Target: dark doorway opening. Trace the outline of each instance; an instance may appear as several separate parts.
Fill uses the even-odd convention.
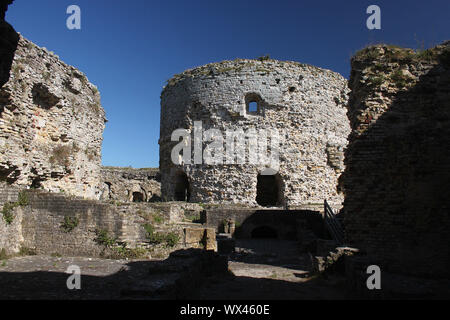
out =
[[[251,233],[251,237],[255,239],[274,239],[279,238],[275,229],[268,226],[262,226],[254,229]]]
[[[42,180],[39,178],[34,178],[32,181],[30,188],[33,189],[38,189],[42,188],[42,183],[41,185]]]
[[[143,193],[139,192],[133,192],[132,197],[132,201],[135,202],[144,202],[144,197]]]
[[[259,205],[264,206],[276,206],[281,204],[280,185],[280,178],[276,175],[258,175],[257,180],[257,192],[256,201]]]
[[[176,175],[174,200],[177,201],[189,201],[190,199],[190,188],[188,178],[186,174],[184,173],[179,173]]]

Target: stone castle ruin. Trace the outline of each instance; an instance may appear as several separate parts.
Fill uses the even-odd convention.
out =
[[[225,266],[238,238],[272,238],[296,242],[296,253],[309,255],[311,271],[323,271],[342,257],[350,284],[365,284],[365,265],[380,265],[385,274],[396,273],[410,277],[421,279],[447,279],[450,266],[449,212],[450,72],[450,42],[420,52],[387,45],[370,46],[352,57],[352,70],[349,82],[337,73],[301,63],[267,59],[239,59],[210,64],[186,71],[170,79],[161,93],[160,167],[138,169],[101,166],[101,147],[106,120],[97,89],[82,72],[62,62],[55,54],[37,46],[17,33],[8,23],[0,19],[0,258],[25,253],[97,256],[119,259],[163,259],[176,250],[199,249],[215,254],[204,260],[209,268],[213,259]],[[198,259],[180,272],[189,279],[197,271]],[[160,266],[169,273],[180,268]],[[0,7],[1,19],[6,8]]]
[[[346,115],[346,108],[348,88],[346,80],[337,73],[300,63],[271,60],[238,60],[210,64],[187,71],[170,79],[161,96],[161,121],[160,150],[161,191],[163,199],[210,203],[238,203],[253,206],[279,206],[288,207],[322,203],[325,198],[339,207],[344,199],[338,187],[338,178],[343,169],[343,154],[350,129]],[[254,138],[261,144],[261,130],[269,132],[275,128],[280,136],[278,167],[273,169],[269,163],[249,162],[253,152],[249,148],[252,129]],[[194,162],[194,156],[189,155],[194,146],[196,121],[202,125],[203,144],[200,149],[207,153],[207,132],[213,130],[218,133],[221,146],[215,152],[224,154],[223,160],[216,164]],[[179,141],[172,141],[172,133],[179,128],[187,129],[191,134],[192,148],[188,149],[190,162],[172,163],[172,151]],[[239,147],[246,150],[242,155],[232,156],[234,163],[225,158],[225,154],[236,152]],[[266,141],[270,148],[272,142]]]
[[[138,169],[118,167],[102,167],[101,172],[102,187],[101,200],[114,200],[126,202],[153,202],[161,200],[160,187],[160,176],[158,168],[144,168]]]
[[[104,111],[100,103],[100,96],[97,88],[88,81],[85,75],[76,69],[61,62],[56,55],[43,48],[37,46],[20,36],[12,63],[9,79],[0,89],[0,179],[12,185],[24,188],[42,188],[54,192],[62,192],[91,199],[100,199],[100,178],[102,136],[106,120]]]

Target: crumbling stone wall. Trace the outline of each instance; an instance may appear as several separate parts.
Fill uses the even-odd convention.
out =
[[[147,250],[148,255],[155,257],[167,256],[170,252],[182,248],[197,247],[200,242],[192,243],[193,236],[186,231],[187,225],[190,229],[195,228],[202,232],[206,232],[202,225],[184,224],[179,223],[184,219],[184,210],[178,203],[112,203],[93,200],[78,199],[61,194],[47,192],[40,190],[21,190],[13,186],[2,183],[0,187],[0,250],[5,249],[7,254],[17,253],[23,248],[30,249],[39,254],[57,254],[69,256],[99,256],[117,253],[111,248],[126,244],[127,248],[142,248]],[[155,234],[166,235],[178,235],[178,242],[172,246],[168,246],[166,242],[162,241],[155,243],[149,242],[145,225],[151,225]],[[3,214],[6,203],[17,203],[20,194],[26,194],[26,205],[15,206],[11,211],[13,218],[8,224]],[[101,229],[107,232],[108,237],[116,242],[108,250],[96,240]],[[215,234],[208,232],[206,239],[210,249],[214,249]],[[71,230],[66,229],[67,224],[66,219],[70,219],[74,223]]]
[[[346,230],[349,242],[375,258],[384,269],[416,275],[448,277],[450,264],[450,113],[450,42],[422,52],[385,45],[372,46],[359,52],[351,61],[352,67],[350,82],[351,91],[348,113],[352,128],[345,160],[346,168],[343,178],[345,193],[344,209]]]
[[[106,200],[128,201],[137,202],[144,202],[157,201],[161,199],[160,184],[160,176],[158,168],[145,168],[139,169],[120,167],[102,167],[101,171],[102,189],[101,199]]]
[[[343,197],[338,190],[338,178],[343,168],[343,152],[346,146],[349,127],[345,106],[348,92],[347,81],[337,73],[300,63],[271,60],[236,60],[208,65],[187,71],[170,79],[161,96],[160,162],[162,197],[167,200],[176,200],[177,178],[185,172],[189,186],[189,201],[196,202],[235,203],[256,205],[258,176],[268,168],[264,165],[246,163],[213,165],[184,163],[176,166],[171,159],[171,151],[178,142],[171,142],[171,133],[178,128],[193,130],[194,121],[202,121],[203,130],[214,128],[222,132],[224,139],[224,152],[226,152],[225,131],[242,129],[247,134],[249,129],[277,129],[282,136],[280,167],[275,179],[279,191],[277,206],[292,206],[316,203],[322,204],[324,199],[340,208]],[[254,112],[248,107],[251,102],[258,103],[258,111]],[[203,150],[210,141],[203,140]]]
[[[102,135],[105,124],[105,113],[100,103],[100,96],[97,88],[88,81],[85,75],[73,67],[65,64],[53,53],[37,46],[21,36],[13,60],[9,81],[0,88],[0,180],[22,187],[42,188],[54,192],[65,192],[69,194],[94,199],[99,199],[100,170]]]

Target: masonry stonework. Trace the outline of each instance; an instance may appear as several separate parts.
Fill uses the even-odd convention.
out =
[[[100,169],[102,136],[105,125],[105,113],[100,103],[100,96],[97,88],[88,81],[85,75],[76,69],[63,63],[55,54],[37,46],[21,36],[12,63],[9,80],[0,88],[0,179],[14,185],[22,187],[42,188],[54,192],[61,192],[92,199],[99,199]]]
[[[190,164],[185,162],[178,166],[171,161],[171,151],[178,141],[171,141],[172,132],[179,128],[193,131],[195,121],[202,121],[203,131],[214,128],[223,134],[223,146],[226,151],[226,130],[249,134],[251,129],[278,130],[282,138],[280,147],[279,170],[269,183],[277,189],[273,206],[286,206],[306,205],[310,203],[323,203],[324,199],[340,208],[343,196],[338,189],[338,178],[343,168],[343,154],[350,129],[346,115],[347,81],[337,73],[300,63],[271,60],[236,60],[207,65],[187,71],[172,78],[162,92],[161,103],[160,162],[162,197],[168,200],[178,200],[180,181],[185,184],[185,199],[195,202],[238,203],[252,206],[257,204],[259,176],[269,169],[276,169],[260,163],[253,164],[246,161],[242,164]],[[256,110],[251,109],[251,103],[257,104]],[[209,144],[204,138],[203,149]]]
[[[144,168],[138,169],[122,167],[102,167],[101,171],[102,189],[101,200],[110,200],[138,202],[152,202],[161,200],[160,183],[160,176],[158,168]]]
[[[350,243],[366,252],[386,270],[414,275],[447,277],[450,266],[450,210],[450,41],[442,45],[418,53],[412,50],[383,45],[372,46],[358,53],[352,60],[352,71],[349,83],[351,90],[348,112],[352,129],[346,154],[346,170],[343,176],[345,195],[344,207],[346,232]]]

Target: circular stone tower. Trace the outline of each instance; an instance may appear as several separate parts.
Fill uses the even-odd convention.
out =
[[[337,206],[341,205],[344,196],[339,192],[338,179],[343,169],[343,154],[350,128],[346,110],[348,88],[346,79],[334,72],[295,62],[287,62],[268,59],[254,60],[237,60],[214,63],[186,71],[170,79],[161,94],[160,162],[162,199],[209,203],[239,203],[249,205],[297,207],[323,203],[324,198]]]

